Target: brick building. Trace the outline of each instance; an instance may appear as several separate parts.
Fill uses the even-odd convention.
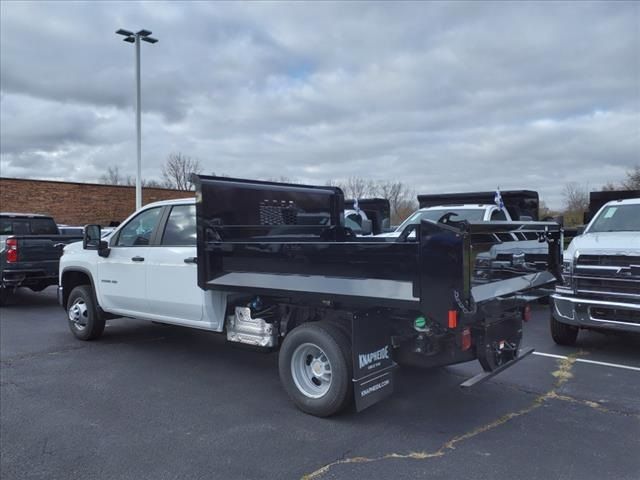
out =
[[[135,187],[84,183],[6,178],[0,177],[0,211],[11,212],[47,214],[52,216],[58,224],[79,225],[95,223],[107,226],[112,222],[121,222],[135,210]],[[192,197],[194,192],[189,192],[160,188],[143,188],[143,204],[169,199]]]

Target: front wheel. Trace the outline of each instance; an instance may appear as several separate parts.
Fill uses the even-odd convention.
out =
[[[291,331],[284,339],[279,355],[279,371],[282,384],[293,401],[302,411],[316,416],[325,417],[342,411],[353,398],[351,357],[351,347],[347,336],[336,326],[326,322],[314,322],[300,325]]]
[[[85,340],[92,340],[101,336],[105,327],[105,320],[98,310],[91,287],[84,285],[73,288],[68,298],[67,307],[68,323],[71,331],[78,339]]]
[[[562,323],[556,320],[552,312],[550,313],[550,329],[552,338],[556,344],[566,346],[572,346],[576,344],[579,328],[574,326]]]

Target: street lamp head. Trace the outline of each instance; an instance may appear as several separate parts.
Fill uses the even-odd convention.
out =
[[[135,38],[134,36],[130,36],[125,38],[124,37],[123,41],[131,43],[135,43]]]
[[[148,30],[144,29],[141,29],[141,30],[137,32],[137,35],[142,37],[146,37],[152,34],[152,32]]]
[[[151,37],[146,36],[148,37],[142,37],[141,39],[146,42],[153,44],[157,43],[159,41],[155,38]]]
[[[129,36],[133,36],[134,34],[134,33],[124,29],[120,29],[115,32],[115,33],[120,35]]]

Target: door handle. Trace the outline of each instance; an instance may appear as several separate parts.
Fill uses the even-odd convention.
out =
[[[197,257],[188,257],[184,259],[184,263],[190,264],[194,264],[197,263]]]
[[[145,257],[135,256],[131,258],[132,261],[137,262],[143,262]]]

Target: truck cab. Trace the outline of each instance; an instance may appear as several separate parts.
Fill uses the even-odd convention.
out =
[[[103,310],[114,316],[138,317],[165,323],[176,324],[216,331],[222,330],[225,305],[223,295],[219,293],[208,295],[197,286],[196,222],[195,201],[192,197],[148,204],[125,220],[118,228],[102,241],[104,249],[108,249],[108,256],[85,250],[82,243],[71,245],[65,248],[61,261],[59,294],[61,302],[66,305],[70,294],[75,286],[88,283],[94,285],[97,302]]]
[[[597,213],[589,223],[582,234],[574,238],[565,252],[563,262],[563,283],[556,285],[550,319],[550,329],[554,341],[561,345],[572,345],[576,343],[579,329],[613,330],[640,333],[640,198],[607,202]]]

